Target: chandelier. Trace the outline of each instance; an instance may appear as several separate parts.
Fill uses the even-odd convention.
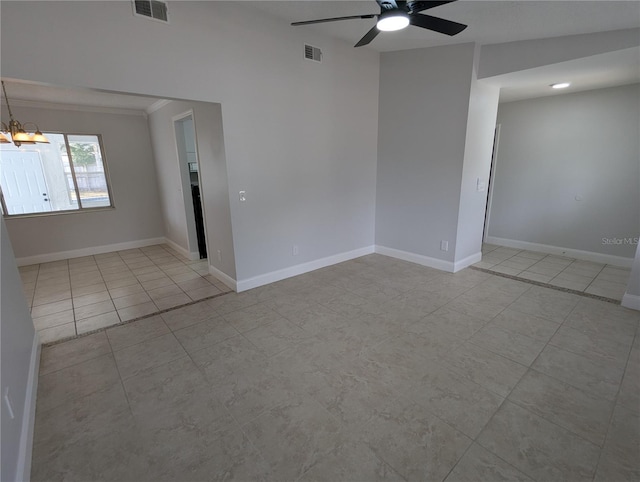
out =
[[[1,126],[0,131],[0,143],[4,144],[12,142],[17,148],[24,144],[49,143],[49,140],[44,136],[35,123],[31,122],[27,122],[23,124],[14,119],[9,103],[7,95],[4,81],[1,81],[4,95],[7,104],[10,120],[8,125],[3,122],[0,122]],[[30,124],[35,127],[35,131],[32,135],[24,129]]]

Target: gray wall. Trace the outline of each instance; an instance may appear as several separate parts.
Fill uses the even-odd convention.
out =
[[[167,237],[184,248],[188,249],[189,218],[187,212],[193,220],[193,209],[190,191],[183,195],[185,188],[181,179],[189,179],[187,162],[180,163],[177,158],[176,141],[173,118],[188,111],[193,111],[193,122],[200,169],[199,180],[206,232],[209,264],[236,280],[236,269],[233,240],[228,182],[228,175],[221,107],[219,104],[183,101],[173,101],[149,115],[149,122],[158,175],[159,188],[161,192],[163,213],[167,227]],[[190,244],[191,251],[197,251],[197,245]],[[221,255],[219,260],[217,255],[218,249]]]
[[[1,472],[0,477],[2,481],[11,481],[21,477],[23,467],[19,467],[21,445],[28,448],[30,440],[22,440],[24,419],[30,417],[27,397],[30,366],[34,341],[36,335],[33,323],[23,294],[22,285],[4,220],[0,220],[1,258],[0,342],[1,346],[1,382],[2,398],[8,387],[15,418],[11,419],[3,398],[1,412]],[[31,437],[26,432],[24,437]]]
[[[6,219],[7,226],[16,255],[20,258],[112,244],[162,237],[164,233],[155,171],[147,121],[143,116],[81,111],[12,106],[15,118],[36,122],[43,131],[83,134],[101,134],[111,183],[111,188],[115,209],[92,212],[84,212],[36,217]]]
[[[638,237],[640,230],[640,147],[639,138],[640,84],[500,104],[498,115],[501,132],[497,161],[489,229],[490,236],[630,258],[634,256],[636,246],[628,244],[603,244],[602,238],[617,238]]]
[[[466,134],[464,163],[462,176],[455,257],[456,263],[481,253],[485,214],[489,180],[493,143],[499,96],[499,88],[477,81],[474,69],[469,102],[469,110]],[[484,188],[478,189],[478,181],[484,184]]]
[[[635,28],[549,38],[527,40],[485,45],[481,49],[481,62],[479,68],[479,78],[487,78],[518,71],[522,71],[542,66],[555,64],[571,60],[624,49],[640,45],[640,29]],[[639,10],[637,2],[616,3],[616,9],[626,8],[629,16],[637,17]]]
[[[194,99],[222,104],[235,254],[237,259],[237,279],[241,280],[374,244],[376,158],[377,160],[379,55],[369,49],[356,49],[345,41],[326,38],[310,28],[293,28],[285,21],[268,15],[248,16],[249,2],[171,2],[169,26],[132,15],[130,2],[89,2],[3,2],[1,69],[5,77],[48,83],[147,94],[162,98]],[[303,59],[305,42],[322,48],[324,56],[320,64]],[[9,47],[15,37],[21,39],[20,53]],[[239,190],[247,191],[247,203],[238,202]],[[292,257],[292,244],[298,245],[300,254]]]
[[[450,46],[385,53],[381,55],[380,80],[378,163],[376,205],[376,244],[386,247],[450,262],[454,261],[461,184],[474,54],[474,43]],[[440,240],[449,241],[449,252],[440,251]]]

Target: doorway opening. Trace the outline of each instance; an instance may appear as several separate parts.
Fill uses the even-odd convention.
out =
[[[200,189],[201,185],[199,175],[199,165],[193,113],[189,112],[185,115],[174,118],[174,124],[178,157],[182,178],[183,192],[185,200],[185,204],[189,244],[189,251],[194,252],[196,247],[200,259],[207,259],[206,234]]]

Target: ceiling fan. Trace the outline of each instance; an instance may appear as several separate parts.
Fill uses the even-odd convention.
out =
[[[426,10],[450,3],[457,0],[437,1],[412,1],[390,0],[376,0],[381,10],[381,14],[370,14],[339,17],[297,22],[290,24],[295,26],[355,19],[362,19],[377,18],[377,22],[360,40],[354,47],[367,45],[382,31],[393,31],[402,29],[410,25],[416,26],[451,36],[458,34],[465,29],[467,25],[419,13]]]

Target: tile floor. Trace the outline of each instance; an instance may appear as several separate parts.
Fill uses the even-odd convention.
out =
[[[206,480],[333,481],[419,480],[430,481],[587,481],[612,482],[640,479],[640,313],[613,304],[467,269],[453,275],[374,254],[239,294],[232,293],[42,349],[32,465],[32,481],[202,481]]]
[[[498,246],[489,244],[484,244],[482,249],[483,255],[482,261],[474,265],[494,272],[506,274],[529,280],[600,296],[614,300],[621,301],[626,289],[630,274],[630,269],[609,265],[531,251]]]
[[[42,344],[78,335],[229,291],[228,287],[209,274],[206,260],[190,261],[165,245],[157,245],[148,247],[20,267],[24,289],[34,322]]]

